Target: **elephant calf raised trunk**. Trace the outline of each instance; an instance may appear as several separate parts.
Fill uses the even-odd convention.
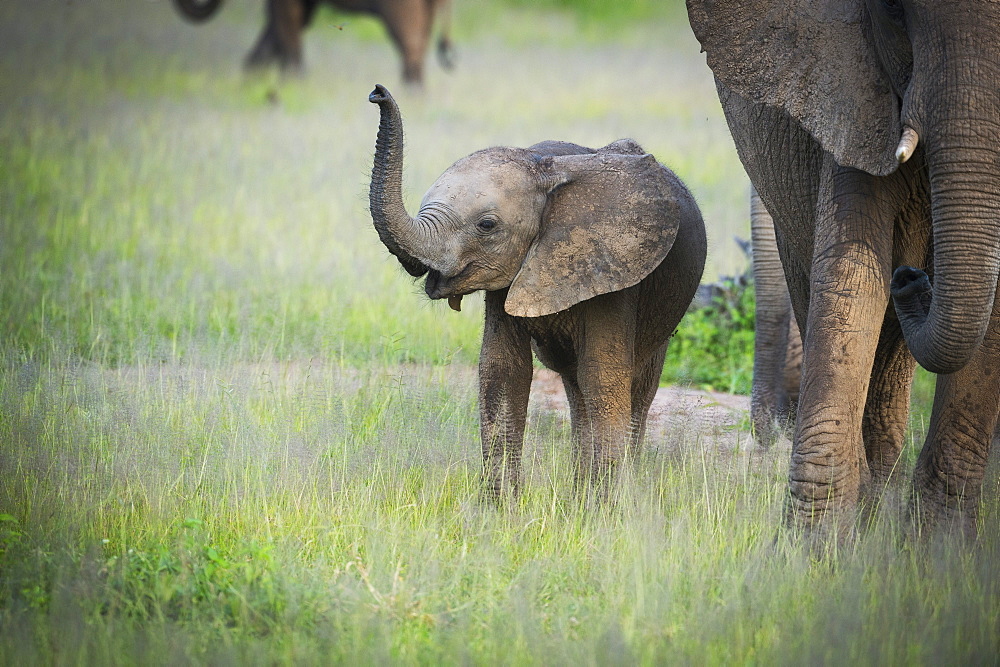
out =
[[[561,375],[570,405],[578,483],[585,487],[602,482],[638,449],[662,368],[667,342],[695,294],[707,253],[704,225],[695,201],[679,179],[632,140],[621,140],[597,150],[553,140],[525,148],[489,148],[458,160],[430,187],[416,216],[406,213],[401,192],[403,130],[398,106],[385,87],[377,86],[369,98],[381,111],[371,187],[371,216],[381,241],[412,276],[427,274],[425,291],[432,299],[447,299],[455,310],[465,294],[485,290],[485,324],[479,366],[479,401],[486,495],[495,498],[519,488],[521,451],[532,370],[532,343],[541,362]]]

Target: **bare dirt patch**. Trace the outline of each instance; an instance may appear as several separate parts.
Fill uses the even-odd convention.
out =
[[[749,409],[749,397],[708,391],[680,386],[666,386],[659,389],[651,407],[647,427],[647,440],[656,440],[658,436],[677,433],[683,431],[691,435],[724,436],[732,439],[731,445],[737,448],[745,446],[750,433],[744,427]],[[562,413],[568,418],[568,405],[562,382],[558,374],[548,369],[536,368],[533,376],[529,413],[537,411]]]

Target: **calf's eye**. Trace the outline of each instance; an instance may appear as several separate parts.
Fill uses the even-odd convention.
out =
[[[493,218],[487,217],[481,219],[477,224],[477,229],[484,232],[488,232],[493,230],[497,226],[497,221]]]

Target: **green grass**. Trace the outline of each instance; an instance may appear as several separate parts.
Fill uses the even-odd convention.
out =
[[[213,368],[160,364],[111,371],[91,366],[42,366],[7,358],[0,393],[4,417],[0,523],[0,650],[8,662],[353,662],[359,659],[413,662],[765,662],[852,662],[900,664],[979,661],[996,655],[999,614],[995,569],[998,553],[996,488],[987,493],[980,544],[896,542],[904,524],[889,505],[852,545],[812,555],[779,528],[787,450],[764,452],[740,448],[741,434],[703,435],[682,427],[669,432],[645,458],[623,500],[604,511],[587,511],[573,503],[565,421],[537,415],[528,427],[526,494],[512,507],[497,511],[477,501],[478,452],[473,374],[438,368],[352,370],[324,364],[284,363]]]
[[[230,2],[218,20],[198,27],[179,22],[168,2],[0,3],[0,567],[0,664],[231,663],[854,663],[919,664],[991,662],[1000,651],[998,491],[993,473],[983,498],[979,543],[901,541],[908,528],[895,489],[853,542],[814,553],[781,526],[788,448],[750,449],[746,429],[698,429],[696,418],[657,430],[621,501],[604,509],[579,507],[570,488],[568,425],[563,417],[533,410],[529,419],[523,498],[497,511],[477,499],[480,452],[474,368],[481,332],[482,300],[466,298],[462,314],[426,300],[378,243],[365,207],[378,112],[366,100],[374,82],[386,83],[401,102],[407,133],[406,197],[412,207],[435,177],[455,159],[485,146],[562,139],[596,146],[630,135],[678,172],[697,195],[710,231],[709,278],[742,271],[745,260],[730,237],[748,234],[746,181],[727,136],[710,77],[676,7],[639,3],[610,18],[608,3],[542,8],[459,1],[455,17],[460,61],[453,75],[431,66],[423,93],[400,87],[397,60],[375,23],[324,18],[306,36],[307,77],[243,76],[238,64],[260,28],[260,2]],[[742,309],[723,327],[717,320],[690,318],[674,342],[677,378],[724,389],[746,387],[747,323]],[[919,438],[919,424],[906,451],[910,467]],[[713,380],[694,379],[714,362]]]
[[[716,295],[714,303],[704,307],[693,309],[686,314],[669,344],[661,384],[692,384],[705,389],[740,394],[750,394],[752,381],[755,321],[755,295],[753,281],[743,287],[729,278],[722,283],[726,286],[725,295]]]

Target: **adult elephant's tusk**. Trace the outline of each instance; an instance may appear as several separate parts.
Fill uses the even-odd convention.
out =
[[[917,132],[910,127],[905,126],[903,131],[902,136],[895,153],[897,161],[901,164],[906,162],[913,154],[917,146],[919,138]]]

